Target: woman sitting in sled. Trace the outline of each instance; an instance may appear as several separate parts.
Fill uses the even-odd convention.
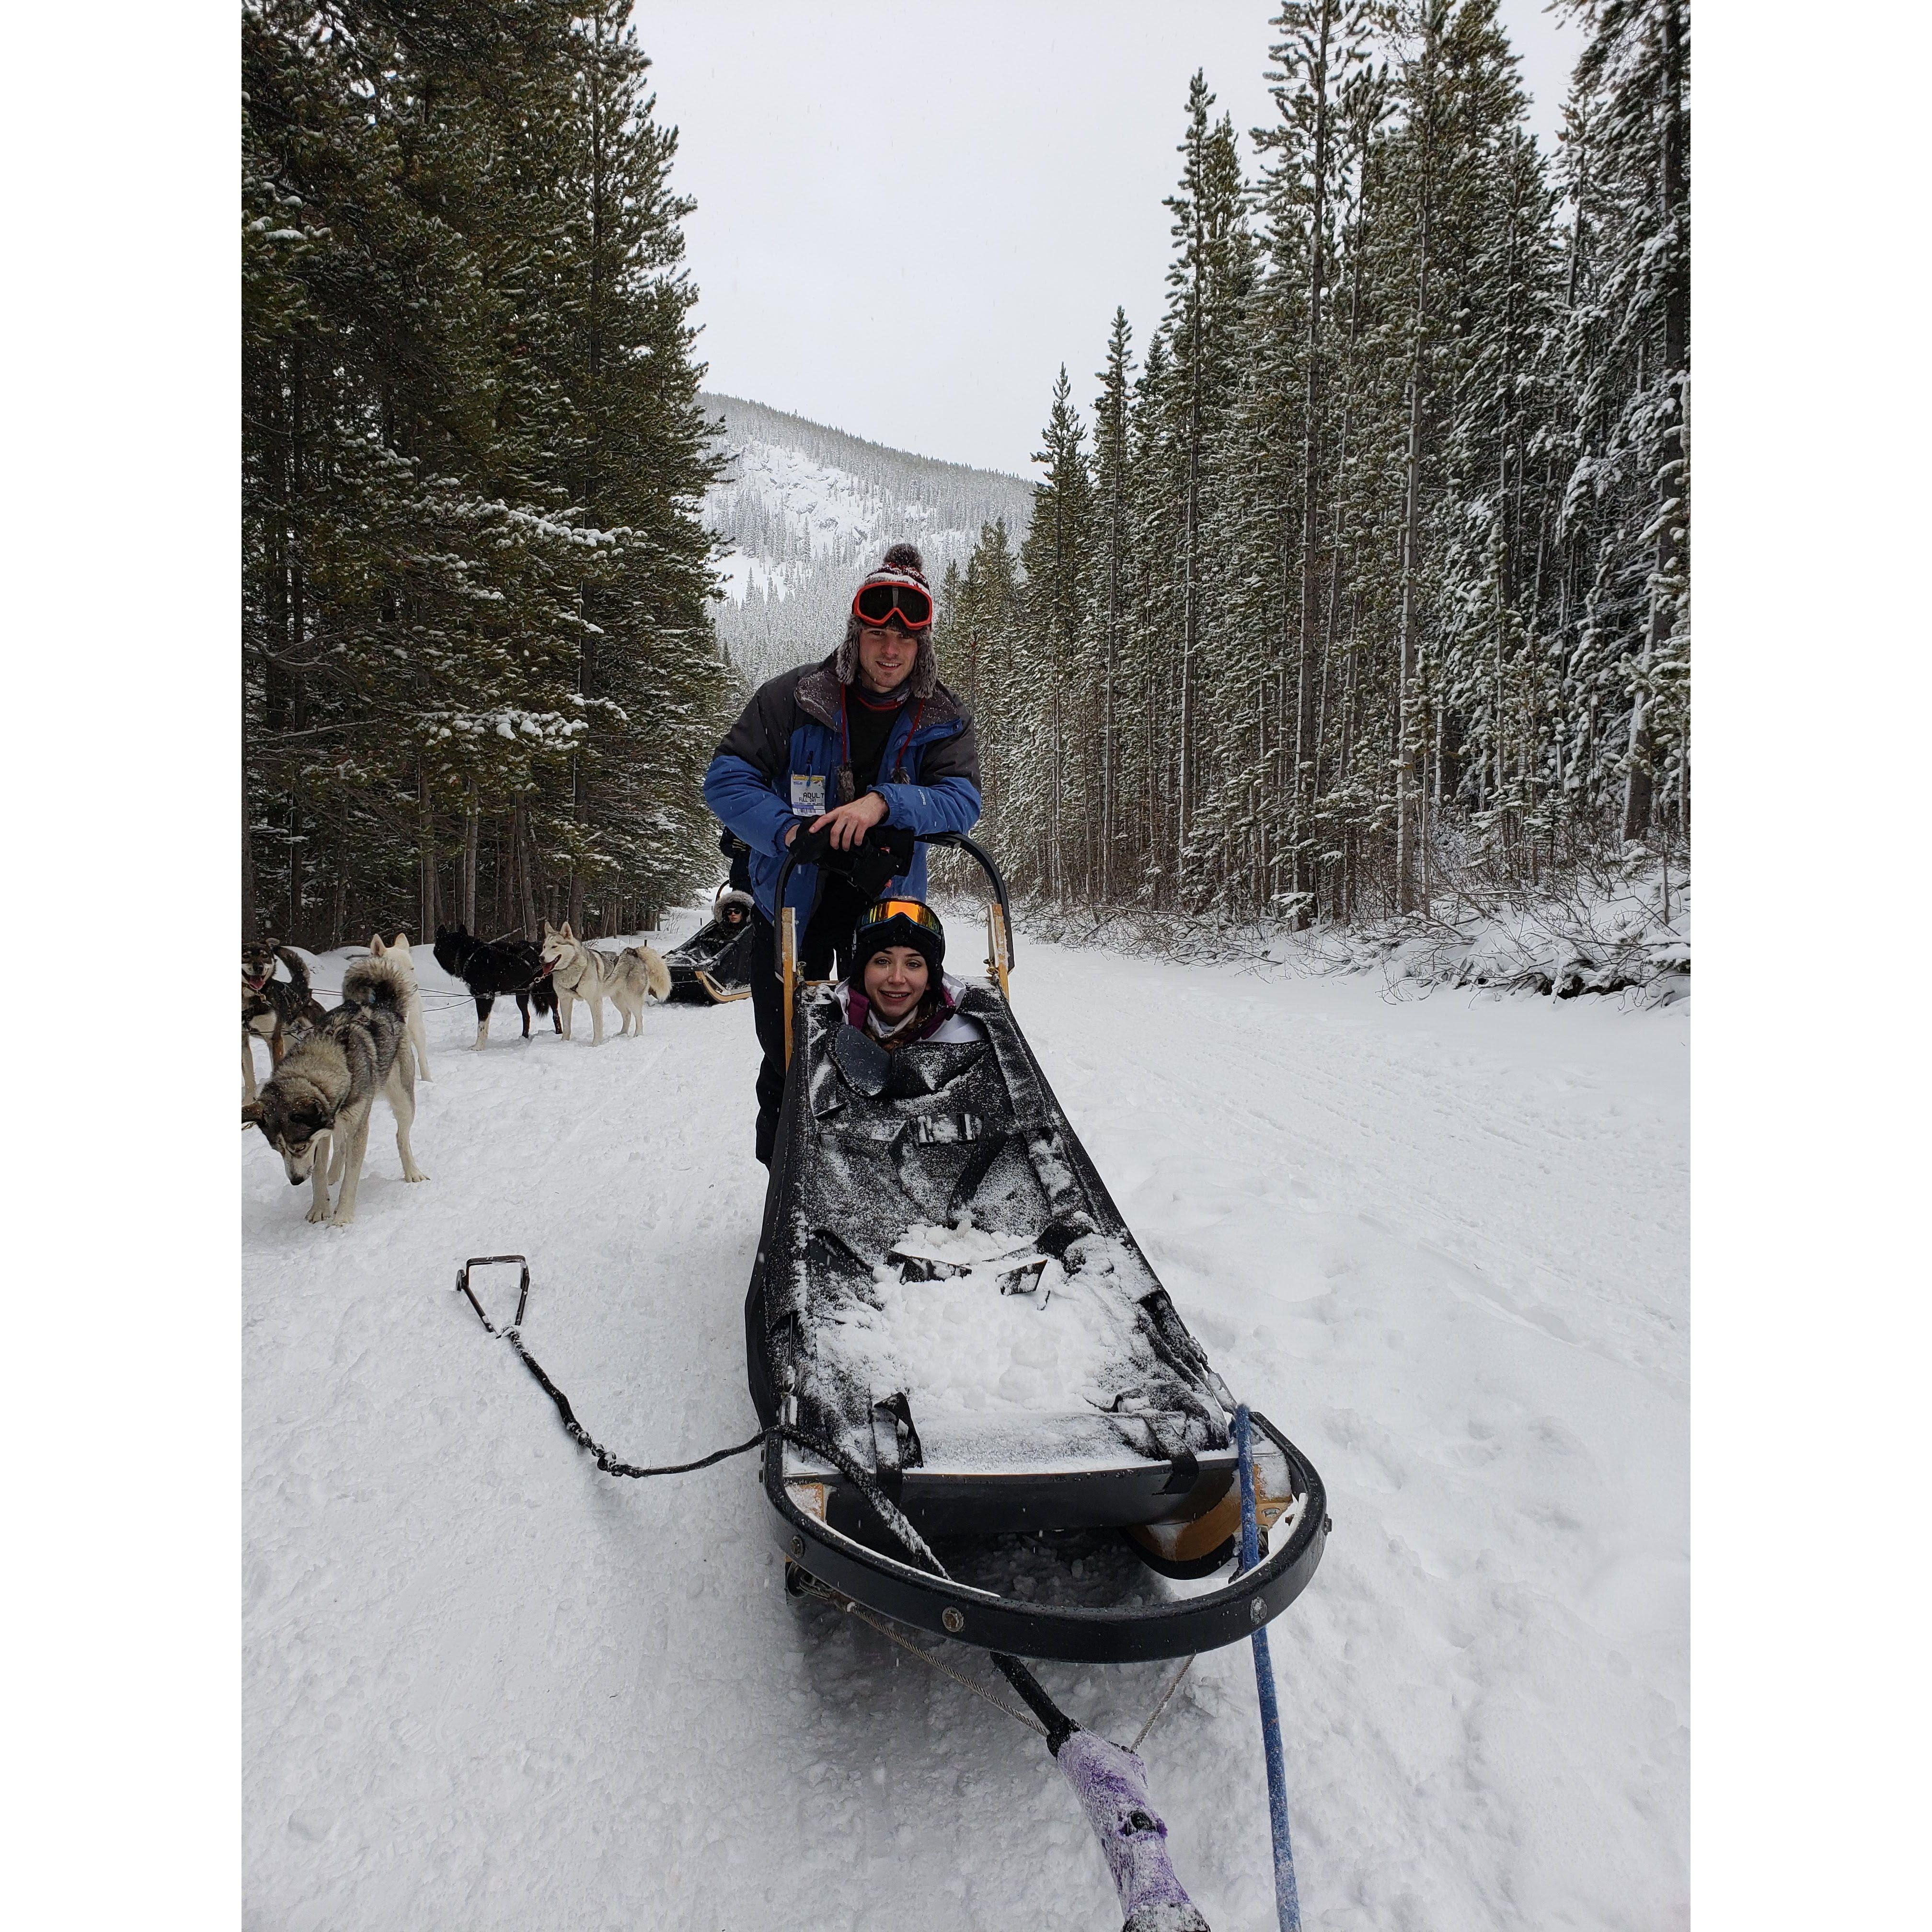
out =
[[[985,1036],[977,1023],[956,1010],[964,984],[943,974],[945,940],[943,923],[932,908],[915,899],[897,898],[879,902],[867,909],[854,932],[850,975],[836,990],[847,1022],[890,1053],[915,1042],[974,1041]]]

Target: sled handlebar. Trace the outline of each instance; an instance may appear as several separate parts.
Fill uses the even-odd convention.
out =
[[[988,876],[1000,910],[1008,969],[1016,962],[1016,953],[1006,885],[994,860],[983,848],[962,832],[946,832],[915,835],[915,843],[960,849],[970,854]],[[787,848],[774,891],[774,913],[782,919],[788,886],[796,862],[792,850]],[[774,961],[776,976],[782,977],[782,962]]]

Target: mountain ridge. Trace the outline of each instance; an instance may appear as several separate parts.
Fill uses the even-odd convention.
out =
[[[753,400],[707,392],[699,397],[731,470],[704,495],[704,524],[730,546],[722,563],[727,590],[716,613],[718,635],[736,668],[754,680],[833,648],[841,634],[856,584],[892,542],[911,541],[920,547],[936,592],[950,562],[964,567],[984,525],[1003,518],[1016,547],[1030,517],[1033,485],[1018,476],[897,449]]]

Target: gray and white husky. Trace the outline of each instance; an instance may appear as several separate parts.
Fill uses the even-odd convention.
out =
[[[663,1001],[670,992],[670,970],[661,956],[647,946],[628,947],[616,956],[594,950],[575,937],[568,922],[559,930],[544,920],[541,953],[557,997],[563,1036],[571,1038],[572,1001],[582,1001],[591,1008],[594,1044],[601,1044],[604,1037],[603,1000],[608,997],[617,1006],[621,1018],[620,1036],[641,1030],[641,1013],[647,998]]]
[[[286,1054],[255,1100],[243,1105],[242,1124],[258,1126],[282,1158],[292,1186],[313,1180],[313,1198],[308,1220],[345,1226],[352,1221],[374,1105],[379,1093],[388,1100],[397,1124],[397,1143],[406,1181],[417,1182],[428,1178],[415,1164],[408,1138],[414,1115],[415,1060],[405,1019],[409,987],[397,962],[387,958],[352,962],[344,974],[344,1004],[329,1012],[316,1032]],[[329,1214],[330,1189],[340,1184],[334,1214]]]

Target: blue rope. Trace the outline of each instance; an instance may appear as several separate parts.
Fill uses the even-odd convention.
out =
[[[1300,1921],[1288,1815],[1283,1754],[1275,1682],[1265,1628],[1257,1628],[1252,1636],[1268,1785],[1276,1907],[1280,1932],[1300,1932]],[[1235,1420],[1241,1503],[1241,1566],[1244,1570],[1254,1569],[1261,1560],[1253,1470],[1250,1410],[1244,1403],[1237,1407]]]

